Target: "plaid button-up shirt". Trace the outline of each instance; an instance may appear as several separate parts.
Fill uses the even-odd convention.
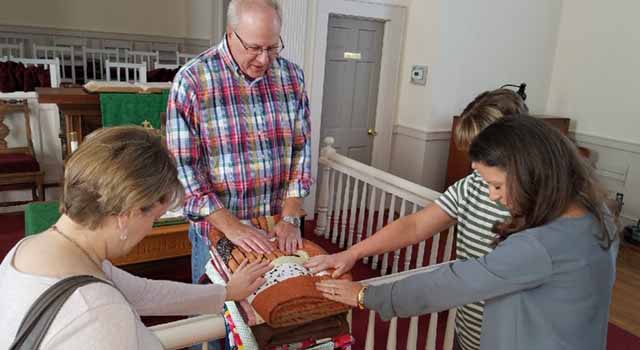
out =
[[[219,45],[208,50],[186,64],[175,77],[169,97],[167,111],[167,145],[176,158],[180,179],[186,190],[184,212],[202,236],[207,236],[209,225],[205,217],[221,208],[226,208],[242,220],[263,216],[280,214],[285,198],[307,196],[311,185],[311,150],[309,104],[304,84],[303,72],[298,66],[280,57],[275,60],[263,77],[251,81],[246,78],[232,57],[225,38]]]

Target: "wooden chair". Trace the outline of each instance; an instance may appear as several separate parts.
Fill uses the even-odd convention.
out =
[[[197,54],[185,53],[177,51],[176,52],[176,63],[178,66],[182,66],[183,65],[187,62],[193,58],[197,56]]]
[[[60,61],[58,58],[50,59],[34,59],[18,57],[0,57],[0,62],[12,61],[24,64],[25,66],[34,65],[38,66],[42,66],[49,69],[51,86],[52,87],[56,88],[60,86],[61,79],[60,72]],[[13,98],[13,96],[9,96],[6,94],[1,94],[0,92],[0,97],[9,98]]]
[[[7,56],[11,58],[16,57],[24,57],[24,48],[22,43],[14,44],[0,43],[0,56]]]
[[[154,69],[163,69],[161,68],[168,69],[176,69],[180,67],[178,64],[165,64],[157,62],[155,63],[154,64]]]
[[[45,199],[44,188],[44,173],[36,159],[32,140],[28,102],[25,99],[20,101],[12,102],[0,101],[0,191],[6,191],[27,188],[32,188],[32,201],[42,201]],[[24,113],[24,128],[26,136],[27,146],[23,147],[15,147],[9,148],[4,138],[8,137],[10,130],[2,122],[7,115],[14,115],[19,113]],[[30,201],[15,201],[11,202],[1,202],[0,206],[10,206],[23,204]]]
[[[126,62],[138,64],[145,63],[148,69],[154,69],[154,64],[160,61],[159,52],[157,51],[140,51],[126,50],[125,53]]]
[[[106,81],[131,81],[143,83],[147,83],[147,67],[146,63],[130,63],[112,62],[108,60],[105,61],[106,73]],[[116,71],[115,72],[115,77],[112,76],[112,70]]]
[[[36,44],[33,44],[33,56],[37,59],[59,59],[60,63],[60,70],[61,82],[74,84],[76,81],[76,61],[74,49],[73,47],[54,46],[40,46]]]
[[[83,59],[84,79],[85,83],[91,80],[106,80],[106,72],[105,65],[106,61],[117,62],[119,61],[119,53],[117,49],[94,49],[83,47]]]

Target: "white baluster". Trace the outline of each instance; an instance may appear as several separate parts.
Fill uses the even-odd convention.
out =
[[[366,227],[367,234],[367,238],[371,237],[371,236],[373,232],[373,223],[375,212],[375,206],[376,188],[375,186],[371,186],[371,194],[367,219],[367,229]],[[363,261],[366,265],[369,261],[369,257],[365,257],[364,256]]]
[[[382,229],[384,220],[384,214],[386,198],[386,192],[382,190],[381,189],[381,194],[379,204],[377,222],[376,228],[376,232]],[[378,255],[374,255],[372,261],[372,269],[377,269],[378,265],[379,256]]]
[[[349,248],[353,245],[353,241],[355,230],[357,212],[358,198],[358,189],[360,181],[356,178],[354,181],[354,184],[352,192],[352,199],[349,217],[349,226],[347,244],[347,248]]]
[[[411,317],[409,328],[408,341],[407,345],[407,349],[413,350],[417,349],[419,317]],[[423,266],[424,253],[425,249],[425,240],[419,242],[418,247],[417,259],[416,264],[416,268],[419,268]],[[417,212],[419,208],[417,204],[414,204],[413,213]]]
[[[339,244],[339,248],[344,249],[345,245],[345,241],[347,233],[347,228],[349,209],[350,204],[349,199],[350,190],[351,176],[347,175],[345,184],[344,193],[342,213],[341,226]]]
[[[397,273],[399,269],[399,262],[401,249],[397,249],[396,251],[395,249],[392,267],[392,273]],[[399,219],[403,218],[405,216],[406,208],[406,200],[403,199],[401,203],[400,211],[398,220]]]
[[[410,269],[410,266],[412,257],[413,245],[409,245],[406,249],[405,253],[405,257],[404,270],[405,271]],[[417,211],[417,204],[413,203],[413,207],[411,215],[415,214]]]
[[[445,331],[443,350],[452,350],[453,348],[455,324],[455,321],[457,310],[456,308],[451,308],[448,313]]]
[[[358,217],[357,236],[357,244],[362,240],[362,236],[364,228],[364,220],[366,212],[366,205],[367,191],[368,187],[367,183],[363,181],[363,184],[361,194],[361,199]]]
[[[428,350],[435,350],[436,344],[437,327],[438,319],[438,313],[435,312],[430,314],[430,318],[429,323],[427,334],[427,339],[425,349]]]
[[[418,317],[411,317],[408,333],[407,338],[407,344],[406,349],[409,350],[415,350],[417,349],[418,337]]]
[[[322,178],[318,192],[318,197],[316,226],[314,230],[315,235],[320,237],[324,233],[327,226],[327,214],[329,202],[329,178],[331,169],[327,166],[322,166]]]
[[[335,177],[336,171],[332,168],[330,173],[329,188],[329,202],[327,212],[327,225],[324,232],[324,238],[329,240],[333,222],[335,218],[333,214],[333,210],[335,199]]]
[[[453,244],[454,238],[455,226],[451,226],[448,231],[446,242],[444,255],[443,262],[448,261],[454,259],[452,255],[453,249]]]
[[[437,257],[439,249],[439,245],[440,235],[439,233],[432,237],[432,243],[430,256],[428,265],[432,265],[436,263],[437,263]]]
[[[374,312],[370,310],[369,314],[367,330],[365,344],[365,350],[374,350],[375,338],[375,321],[376,317]]]
[[[331,241],[335,245],[337,242],[339,231],[339,223],[345,218],[341,218],[340,214],[341,210],[341,201],[343,185],[342,184],[343,174],[338,172],[338,185],[337,192],[335,200],[334,217],[334,223]]]
[[[395,195],[391,195],[391,200],[390,205],[388,211],[388,215],[386,224],[388,225],[392,223],[394,221],[395,213],[395,205],[396,197]],[[387,274],[388,272],[388,257],[389,253],[388,252],[383,254],[382,264],[381,269],[383,275]]]
[[[393,350],[397,349],[397,318],[393,317],[390,321],[388,334],[387,341],[387,350]]]

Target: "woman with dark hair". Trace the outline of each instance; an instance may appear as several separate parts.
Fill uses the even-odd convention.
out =
[[[430,272],[415,275],[390,284],[367,287],[357,283],[334,280],[319,283],[318,288],[327,298],[377,311],[385,319],[432,313],[479,300],[486,300],[480,349],[605,349],[611,291],[615,277],[615,261],[618,243],[610,216],[604,204],[604,197],[591,169],[578,154],[575,146],[557,131],[540,120],[526,116],[501,118],[483,130],[471,144],[470,153],[473,166],[489,185],[490,198],[508,208],[512,218],[493,227],[498,236],[496,249],[484,257],[455,262]]]
[[[509,212],[504,206],[489,199],[489,187],[476,170],[450,186],[434,202],[415,213],[403,217],[382,228],[370,237],[354,245],[348,249],[331,255],[317,256],[310,259],[306,266],[314,273],[331,268],[335,269],[332,277],[336,278],[351,269],[357,261],[365,257],[393,251],[429,239],[434,235],[456,224],[456,255],[458,259],[470,259],[483,257],[494,249],[495,234],[492,229],[496,222],[502,222],[509,217]],[[475,137],[486,127],[497,120],[508,115],[527,114],[528,108],[521,96],[509,89],[500,89],[482,92],[470,102],[460,115],[460,121],[452,136],[458,148],[466,151]],[[457,350],[478,350],[480,346],[484,301],[477,301],[473,303],[458,307],[455,320],[455,342]]]

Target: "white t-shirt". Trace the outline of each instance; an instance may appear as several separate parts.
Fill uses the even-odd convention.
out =
[[[100,350],[105,349],[164,349],[159,341],[141,322],[140,316],[157,315],[188,315],[220,313],[226,294],[225,287],[218,285],[197,285],[168,281],[157,281],[134,276],[112,265],[106,259],[103,263],[104,272],[117,288],[103,283],[93,283],[77,289],[66,302],[52,323],[41,345],[42,350],[79,348]],[[47,289],[61,279],[23,273],[15,269],[12,261],[20,241],[8,254],[0,265],[0,349],[7,349],[13,341],[23,318],[34,301]]]

